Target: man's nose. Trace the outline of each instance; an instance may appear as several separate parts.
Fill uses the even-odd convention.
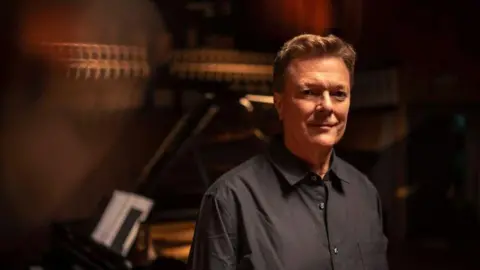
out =
[[[317,105],[317,109],[321,110],[322,111],[331,111],[332,109],[332,102],[330,94],[328,91],[325,91],[319,99]]]

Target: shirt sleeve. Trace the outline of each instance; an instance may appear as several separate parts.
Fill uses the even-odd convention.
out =
[[[234,208],[233,201],[229,202],[220,200],[215,195],[206,194],[203,199],[198,216],[193,240],[189,256],[187,269],[192,270],[227,270],[236,268],[236,234],[237,223],[233,212]]]

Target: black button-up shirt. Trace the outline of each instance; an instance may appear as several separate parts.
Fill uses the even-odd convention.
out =
[[[246,269],[267,270],[322,270],[326,269],[339,270],[388,270],[386,255],[387,243],[382,228],[380,201],[376,189],[366,176],[333,154],[330,169],[324,179],[309,170],[307,165],[288,151],[281,140],[277,138],[271,145],[268,153],[256,156],[223,175],[211,186],[204,196],[198,218],[188,264],[188,269],[195,270]]]

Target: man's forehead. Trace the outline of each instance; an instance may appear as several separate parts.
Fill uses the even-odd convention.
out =
[[[289,80],[296,85],[301,86],[325,86],[325,87],[333,85],[336,86],[348,86],[350,83],[350,76],[348,70],[344,70],[336,68],[332,69],[321,69],[314,67],[308,68],[304,68],[298,69],[294,67],[290,68],[288,74]]]

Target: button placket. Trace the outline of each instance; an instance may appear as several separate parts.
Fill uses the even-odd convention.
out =
[[[323,202],[322,201],[319,205],[319,209],[322,210],[326,209],[325,208],[325,203]]]

